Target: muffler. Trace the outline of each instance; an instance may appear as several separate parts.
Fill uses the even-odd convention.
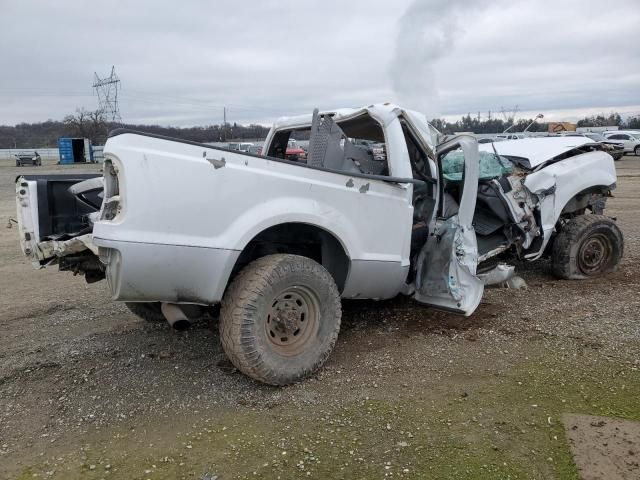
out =
[[[190,327],[191,323],[189,319],[185,314],[180,306],[176,304],[163,302],[161,305],[161,311],[167,320],[170,325],[175,329],[181,331],[188,329]]]

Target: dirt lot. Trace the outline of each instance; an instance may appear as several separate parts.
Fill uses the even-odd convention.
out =
[[[0,478],[230,479],[235,478],[392,478],[518,479],[579,478],[561,419],[568,414],[582,414],[640,421],[640,158],[627,157],[619,162],[619,186],[607,212],[618,219],[627,241],[622,269],[604,279],[579,282],[554,280],[543,263],[518,267],[529,286],[526,290],[488,289],[479,310],[468,320],[426,309],[406,300],[346,303],[343,327],[338,344],[326,367],[313,379],[284,389],[262,386],[235,371],[224,357],[214,322],[202,322],[183,334],[138,320],[121,305],[110,302],[105,282],[87,285],[82,278],[51,270],[35,271],[20,254],[15,228],[3,228],[14,213],[13,180],[20,171],[60,171],[62,167],[21,168],[0,164],[0,328]],[[637,468],[640,445],[634,444],[624,453],[626,478],[640,478]]]

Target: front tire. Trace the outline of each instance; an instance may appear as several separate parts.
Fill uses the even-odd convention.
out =
[[[220,318],[220,337],[224,351],[236,368],[252,378],[271,385],[285,385],[300,381],[317,371],[324,363],[335,345],[341,322],[341,311],[340,296],[334,280],[324,267],[307,257],[285,254],[278,254],[262,257],[245,267],[232,282],[223,299]]]
[[[623,255],[623,235],[619,228],[613,220],[605,216],[589,214],[591,215],[581,215],[568,221],[555,239],[552,250],[552,266],[553,272],[557,277],[565,279],[582,279],[595,277],[609,273],[616,270]]]

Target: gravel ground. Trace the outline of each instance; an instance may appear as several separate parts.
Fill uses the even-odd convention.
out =
[[[629,156],[618,162],[619,186],[606,212],[617,218],[625,236],[625,256],[619,271],[602,279],[577,282],[554,280],[544,262],[517,266],[529,288],[521,290],[488,289],[476,314],[466,319],[428,309],[403,298],[382,302],[344,302],[343,328],[329,363],[315,377],[299,385],[278,389],[261,385],[236,372],[223,354],[214,320],[202,322],[183,334],[137,319],[121,305],[111,302],[104,282],[87,285],[82,278],[50,269],[35,271],[20,254],[15,228],[0,228],[0,410],[0,478],[227,478],[579,478],[561,423],[561,415],[574,413],[640,420],[640,273],[640,159]],[[77,167],[17,168],[0,164],[0,221],[4,224],[15,215],[13,181],[18,173],[59,171]]]

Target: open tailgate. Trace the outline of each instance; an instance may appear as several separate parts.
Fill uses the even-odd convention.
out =
[[[58,175],[29,175],[19,176],[16,180],[16,205],[20,243],[23,253],[30,259],[35,267],[40,267],[58,258],[88,250],[96,253],[90,237],[93,227],[92,216],[99,211],[102,201],[102,180],[100,174],[60,174]]]

